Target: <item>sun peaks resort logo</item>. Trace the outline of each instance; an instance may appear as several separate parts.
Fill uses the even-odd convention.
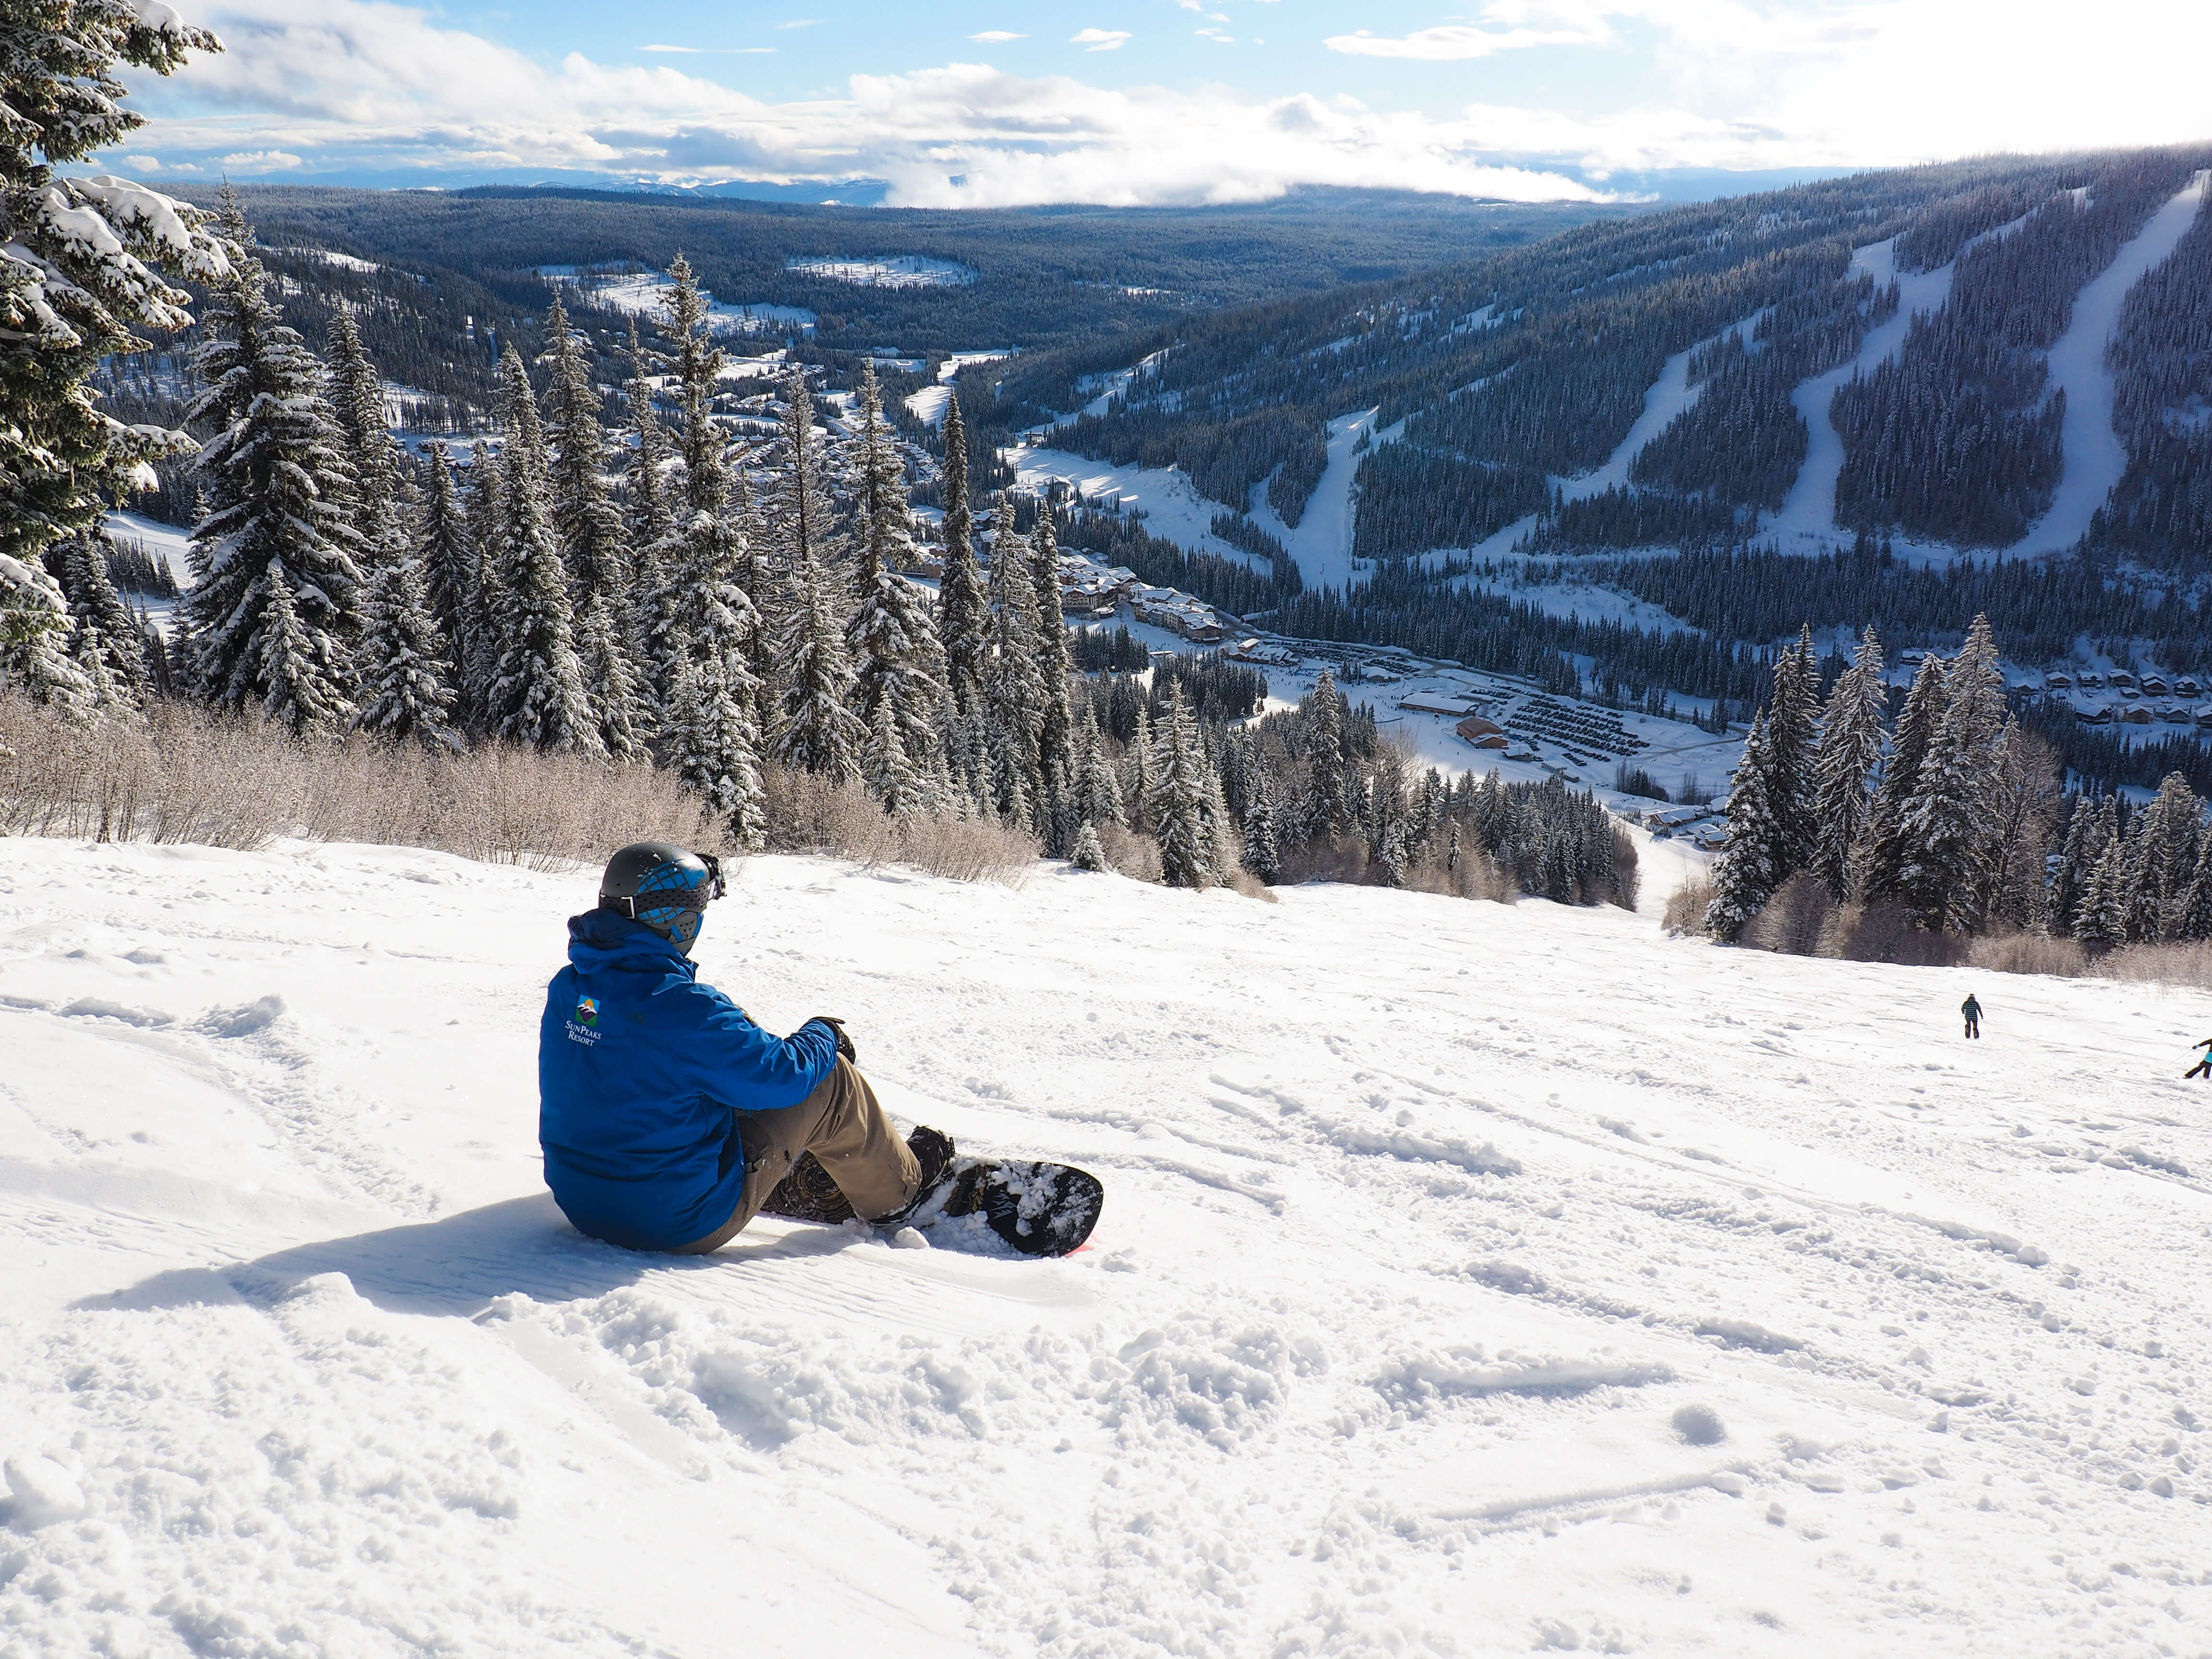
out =
[[[596,1029],[600,1009],[595,998],[580,995],[575,1005],[573,1017],[566,1022],[566,1033],[569,1039],[586,1046],[595,1046],[600,1035]]]
[[[587,996],[579,997],[576,1007],[576,1018],[579,1023],[586,1026],[596,1026],[599,1012],[599,1006],[595,999]]]

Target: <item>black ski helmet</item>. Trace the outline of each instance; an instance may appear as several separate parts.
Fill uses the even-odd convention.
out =
[[[688,953],[699,932],[706,903],[726,894],[719,860],[712,854],[697,854],[668,842],[643,842],[624,846],[610,859],[600,884],[599,904],[647,927]]]

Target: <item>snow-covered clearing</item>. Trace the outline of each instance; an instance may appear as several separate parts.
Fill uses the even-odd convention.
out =
[[[1763,313],[1756,313],[1667,359],[1656,380],[1645,392],[1643,410],[1604,464],[1591,472],[1553,480],[1565,498],[1577,501],[1629,483],[1629,470],[1636,456],[1679,416],[1695,406],[1705,389],[1703,381],[1693,386],[1688,378],[1691,361],[1696,353],[1735,335],[1747,347]]]
[[[794,272],[857,285],[896,289],[970,285],[979,279],[976,270],[958,262],[917,255],[888,255],[870,257],[804,256],[789,258],[786,268]]]
[[[1188,550],[1211,553],[1258,569],[1267,569],[1267,562],[1212,533],[1212,520],[1228,508],[1200,495],[1187,476],[1178,469],[1121,466],[1058,450],[1018,446],[1001,450],[1002,459],[1015,467],[1018,486],[1035,489],[1056,478],[1079,487],[1087,499],[1098,500],[1115,509],[1142,509],[1145,531]]]
[[[1376,441],[1374,426],[1380,409],[1370,409],[1333,419],[1328,423],[1327,464],[1296,528],[1285,526],[1266,499],[1264,483],[1253,488],[1249,515],[1260,527],[1282,542],[1297,562],[1306,587],[1348,589],[1363,572],[1352,555],[1356,507],[1352,489],[1363,453],[1356,449],[1363,434]]]
[[[674,283],[671,276],[659,271],[605,271],[568,265],[540,265],[535,272],[563,285],[575,288],[584,297],[622,313],[665,320]],[[811,332],[817,315],[807,308],[757,302],[730,304],[715,300],[710,289],[700,291],[707,310],[705,326],[710,334],[733,334]]]
[[[951,386],[940,384],[924,387],[908,395],[904,399],[905,406],[917,418],[933,428],[940,425],[954,393]]]
[[[532,1058],[540,988],[592,875],[542,875],[409,850],[287,845],[263,854],[0,841],[0,1448],[11,1493],[0,1550],[0,1645],[28,1654],[1395,1654],[1644,1653],[2039,1656],[2201,1651],[2212,1613],[2204,1255],[2212,1133],[2179,1072],[2212,1007],[2199,994],[1778,958],[1662,939],[1650,916],[1309,887],[1268,905],[1050,870],[1017,891],[802,859],[752,860],[702,943],[703,969],[773,1027],[838,1012],[893,1109],[982,1147],[1058,1153],[1101,1172],[1110,1197],[1093,1245],[1060,1263],[890,1248],[860,1233],[763,1222],[713,1260],[629,1256],[568,1232],[538,1184]],[[1986,1041],[1962,1044],[1952,1011],[1970,984],[1989,1010]]]
[[[2212,173],[2199,173],[2122,247],[2109,267],[2087,284],[2076,296],[2068,328],[2048,353],[2046,362],[2053,391],[2064,390],[2068,400],[2062,427],[2063,478],[2049,509],[2008,552],[2015,556],[2063,550],[2077,543],[2126,471],[2127,451],[2112,425],[2117,384],[2106,355],[2126,295],[2142,277],[2166,260],[2197,218]]]

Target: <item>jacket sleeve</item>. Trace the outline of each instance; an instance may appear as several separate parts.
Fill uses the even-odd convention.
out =
[[[677,1006],[668,1008],[668,1039],[679,1048],[678,1057],[703,1093],[738,1112],[778,1109],[801,1103],[834,1068],[838,1058],[834,1030],[819,1021],[810,1021],[787,1039],[767,1033],[719,990],[694,983],[668,995]]]

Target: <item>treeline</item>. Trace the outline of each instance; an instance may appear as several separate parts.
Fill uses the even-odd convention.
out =
[[[2091,537],[2093,542],[2167,566],[2194,570],[2212,540],[2212,212],[2201,208],[2196,222],[2166,260],[2146,275],[2127,297],[2107,355],[2117,375],[2114,424],[2128,448],[2128,470]]]
[[[1441,547],[1468,547],[1545,506],[1551,494],[1548,480],[1539,470],[1473,462],[1454,453],[1431,450],[1410,441],[1376,446],[1363,458],[1355,477],[1357,501],[1352,550],[1357,557],[1382,560]]]
[[[1296,562],[1282,552],[1269,573],[1259,573],[1243,562],[1206,552],[1191,552],[1144,529],[1141,517],[1076,508],[1054,514],[1057,532],[1066,544],[1108,564],[1126,566],[1151,585],[1178,587],[1234,616],[1248,617],[1273,611],[1302,586]]]

